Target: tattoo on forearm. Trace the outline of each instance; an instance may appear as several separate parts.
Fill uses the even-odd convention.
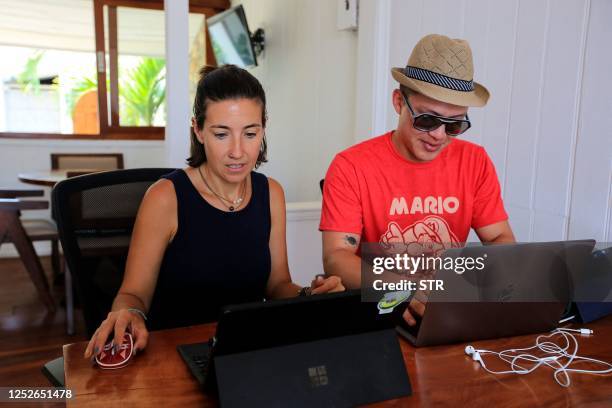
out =
[[[347,242],[349,246],[356,247],[358,243],[356,238],[352,236],[348,235],[346,235],[345,238],[345,242]]]

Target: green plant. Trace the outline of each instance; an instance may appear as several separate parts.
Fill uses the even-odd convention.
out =
[[[158,110],[165,100],[165,60],[153,58],[144,57],[136,67],[126,71],[125,75],[121,76],[119,96],[122,107],[120,114],[123,125],[129,125],[136,126],[140,125],[151,126]]]
[[[24,67],[23,71],[19,74],[17,78],[17,82],[21,87],[23,91],[27,93],[32,92],[37,95],[40,91],[40,81],[38,73],[38,66],[41,60],[44,55],[44,50],[36,50],[27,60]]]
[[[134,68],[127,70],[120,75],[119,95],[121,124],[127,126],[151,126],[158,110],[165,100],[165,60],[145,57],[140,59],[138,65]],[[67,110],[72,113],[77,100],[84,93],[91,90],[97,90],[97,77],[93,76],[76,79],[72,88],[66,95]],[[110,84],[107,79],[107,90]]]

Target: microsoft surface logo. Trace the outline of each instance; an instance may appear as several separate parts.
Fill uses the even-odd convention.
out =
[[[308,373],[311,387],[315,387],[326,386],[329,382],[326,368],[323,364],[322,366],[310,367],[308,369]]]

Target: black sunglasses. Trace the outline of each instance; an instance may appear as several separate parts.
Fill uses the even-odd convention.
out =
[[[445,132],[448,136],[455,137],[465,132],[471,127],[471,123],[467,114],[465,120],[459,119],[452,119],[427,113],[416,115],[408,100],[408,99],[404,93],[400,91],[407,106],[413,117],[413,127],[421,131],[427,132],[432,131],[445,124]]]

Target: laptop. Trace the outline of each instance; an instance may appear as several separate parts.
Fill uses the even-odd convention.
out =
[[[567,316],[574,316],[576,320],[581,322],[586,323],[596,320],[608,315],[612,314],[612,247],[598,249],[592,253],[589,259],[587,268],[581,279],[575,279],[575,290],[574,303]]]
[[[177,349],[196,379],[208,393],[217,394],[222,406],[243,406],[247,400],[249,405],[282,406],[354,406],[411,395],[411,388],[392,317],[379,314],[375,304],[362,302],[360,290],[337,293],[229,306],[222,310],[214,338],[204,343],[179,345]]]
[[[572,295],[572,276],[578,276],[584,268],[595,244],[593,240],[575,241],[549,242],[478,246],[450,249],[442,256],[453,258],[466,257],[486,259],[483,270],[473,270],[458,274],[451,270],[437,270],[434,278],[443,280],[445,291],[430,291],[422,317],[416,316],[416,326],[409,326],[396,314],[398,333],[415,346],[428,346],[513,336],[550,331],[556,327]]]

